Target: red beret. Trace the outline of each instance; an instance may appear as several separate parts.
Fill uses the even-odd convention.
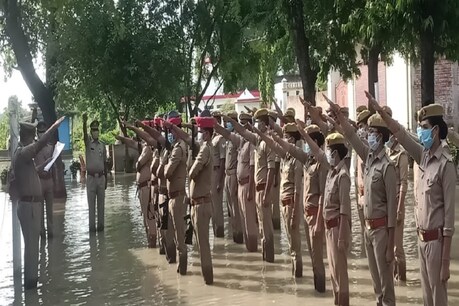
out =
[[[179,125],[183,122],[182,121],[180,117],[174,117],[167,119],[168,123],[169,121],[170,123],[178,126]]]
[[[158,117],[154,119],[154,125],[157,126],[162,127],[162,123],[163,119],[164,118]]]
[[[212,128],[214,127],[214,123],[215,121],[213,117],[195,117],[195,119],[196,123],[199,128]]]

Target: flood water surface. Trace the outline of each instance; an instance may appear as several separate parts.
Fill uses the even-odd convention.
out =
[[[298,304],[333,305],[333,299],[327,279],[327,293],[319,294],[314,291],[311,265],[304,234],[302,239],[304,274],[302,279],[292,279],[287,239],[284,230],[276,232],[276,260],[274,264],[262,262],[261,253],[248,253],[243,245],[234,244],[227,227],[225,239],[211,239],[215,282],[213,286],[205,286],[201,276],[199,256],[195,246],[189,246],[188,276],[177,275],[175,264],[169,265],[157,249],[147,249],[133,175],[115,175],[110,182],[106,195],[105,232],[89,236],[88,227],[88,217],[85,186],[77,181],[68,180],[68,198],[66,203],[55,203],[55,237],[47,243],[42,243],[40,253],[39,288],[35,290],[24,292],[20,283],[14,279],[12,265],[11,207],[5,194],[0,192],[0,231],[0,305],[210,305],[237,305]],[[408,194],[405,234],[405,248],[407,259],[408,283],[396,285],[397,305],[422,305],[422,293],[420,288],[412,194]],[[353,199],[353,241],[349,264],[351,305],[374,305],[375,301],[371,279],[366,259],[361,257],[360,238],[355,203]],[[454,240],[449,287],[450,305],[459,305],[459,250],[456,237]]]

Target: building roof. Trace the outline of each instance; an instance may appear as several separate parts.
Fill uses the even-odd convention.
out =
[[[203,96],[202,100],[207,100],[212,99],[210,100],[230,99],[236,99],[238,103],[239,102],[252,101],[259,100],[260,96],[260,92],[257,90],[253,90],[249,91],[248,89],[244,89],[246,90],[240,92],[227,94],[210,96]]]

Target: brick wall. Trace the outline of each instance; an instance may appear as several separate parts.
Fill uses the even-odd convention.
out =
[[[361,75],[355,82],[355,94],[356,108],[361,105],[368,105],[367,99],[364,92],[366,90],[368,91],[368,65],[360,65],[360,71]],[[379,101],[382,105],[386,105],[387,98],[386,91],[386,67],[384,62],[379,62],[378,69]]]
[[[459,124],[459,71],[457,63],[442,59],[437,61],[435,65],[435,103],[443,105],[445,112],[445,121],[449,124],[457,127]],[[421,70],[420,66],[414,67],[413,88],[413,94],[415,105],[415,109],[418,110],[421,108]]]

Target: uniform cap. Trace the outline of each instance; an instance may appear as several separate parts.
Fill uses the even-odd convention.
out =
[[[213,128],[214,126],[215,121],[213,117],[195,117],[196,123],[199,128]]]
[[[154,121],[154,125],[158,127],[162,127],[162,123],[164,119],[160,117],[155,117],[153,121]]]
[[[95,120],[90,123],[90,128],[93,130],[98,130],[99,128],[99,121],[97,120]]]
[[[304,129],[306,133],[310,134],[318,132],[321,132],[320,128],[316,125],[314,124],[312,124],[308,126]]]
[[[388,106],[383,106],[382,108],[391,118],[393,114],[391,108]]]
[[[39,121],[37,124],[36,129],[37,127],[37,132],[41,133],[46,132],[47,128],[47,126],[45,122],[43,121]]]
[[[211,112],[207,109],[203,110],[199,115],[199,117],[212,117]]]
[[[181,124],[182,122],[180,115],[177,111],[173,110],[175,111],[169,111],[167,121],[177,126]]]
[[[363,105],[361,105],[356,108],[356,113],[358,114],[363,111],[366,110],[368,110],[367,106]]]
[[[36,131],[36,124],[34,124],[26,122],[20,122],[19,124],[20,126],[20,130],[24,133],[25,131],[25,133],[34,135]]]
[[[286,113],[285,111],[284,117],[291,117],[288,119],[292,118],[294,122],[294,119],[296,115],[295,109],[293,108],[287,108]]]
[[[359,113],[358,114],[356,119],[357,123],[359,123],[365,120],[366,119],[368,119],[371,115],[370,111],[366,110],[364,110]]]
[[[242,112],[239,116],[239,120],[252,120],[252,116],[250,114]]]
[[[152,121],[150,120],[144,120],[143,119],[142,124],[149,126],[151,126]]]
[[[418,118],[419,122],[420,122],[430,117],[432,117],[443,116],[444,110],[442,106],[438,104],[430,104],[430,105],[423,107],[418,113]]]
[[[260,108],[262,109],[257,110],[254,115],[253,117],[254,119],[258,119],[264,116],[268,116],[269,112],[268,113],[268,109],[264,108]]]
[[[290,123],[286,124],[283,128],[283,132],[289,133],[293,133],[298,132],[298,129],[296,124],[294,123]]]
[[[238,120],[238,115],[236,111],[229,111],[228,113],[227,111],[227,116],[235,120]]]
[[[216,110],[212,112],[212,116],[215,117],[222,117],[222,113],[220,111]]]
[[[326,139],[327,146],[342,144],[345,144],[345,139],[343,135],[339,133],[331,133],[333,134],[329,134]]]
[[[274,110],[269,110],[269,116],[274,120],[276,120],[278,117],[278,113]]]
[[[376,113],[377,114],[373,114],[368,120],[368,125],[371,127],[380,127],[387,128],[387,125],[380,115]]]

